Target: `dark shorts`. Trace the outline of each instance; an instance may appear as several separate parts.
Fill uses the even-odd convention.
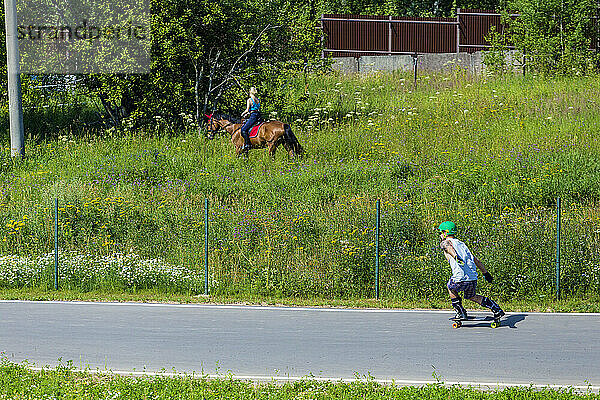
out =
[[[456,292],[464,292],[463,296],[465,299],[469,299],[476,295],[476,289],[477,281],[468,281],[454,282],[451,278],[448,282],[447,287],[450,290]]]

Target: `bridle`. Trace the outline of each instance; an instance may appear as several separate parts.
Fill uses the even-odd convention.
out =
[[[220,125],[218,125],[217,129],[211,129],[211,122],[213,117],[213,113],[209,114],[205,114],[205,118],[206,116],[208,118],[207,127],[207,135],[209,139],[213,139],[215,134],[218,130],[220,127]]]
[[[217,123],[217,127],[216,129],[212,129],[210,128],[212,124],[211,123],[214,114],[206,114],[204,115],[208,118],[207,129],[209,139],[215,138],[214,137],[215,133],[221,128],[226,129],[228,126],[235,125],[235,124],[229,121],[228,121],[227,125],[223,126],[218,122]]]

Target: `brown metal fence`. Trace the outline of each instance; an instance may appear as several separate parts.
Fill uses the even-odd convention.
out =
[[[482,10],[471,10],[457,9],[457,18],[410,18],[387,16],[374,16],[339,14],[324,14],[321,19],[321,24],[325,37],[324,53],[337,57],[377,55],[470,52],[481,50],[489,47],[489,43],[484,39],[491,27],[496,26],[498,31],[502,32],[501,15],[492,11]]]

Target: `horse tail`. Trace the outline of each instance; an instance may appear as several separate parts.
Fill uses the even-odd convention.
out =
[[[284,139],[286,143],[290,145],[292,149],[295,154],[299,155],[303,154],[304,151],[297,138],[293,132],[289,124],[284,124]]]

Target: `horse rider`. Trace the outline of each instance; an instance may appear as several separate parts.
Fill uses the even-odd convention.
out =
[[[247,101],[247,106],[244,112],[241,114],[242,118],[249,116],[241,128],[241,134],[244,139],[245,143],[241,151],[247,151],[251,148],[251,144],[249,136],[249,132],[252,127],[261,119],[260,106],[260,102],[257,96],[257,91],[255,87],[251,87],[249,91],[249,97]]]

